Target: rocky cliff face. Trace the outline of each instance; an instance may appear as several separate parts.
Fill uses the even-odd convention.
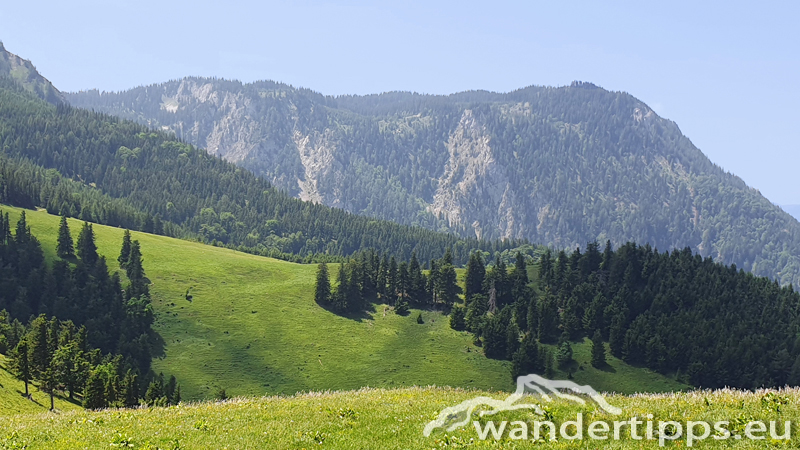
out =
[[[54,87],[51,82],[42,76],[36,69],[31,62],[7,51],[0,41],[0,76],[7,76],[12,78],[27,90],[34,93],[42,99],[54,104],[65,102],[63,94]]]
[[[471,227],[478,238],[496,237],[503,238],[523,238],[525,228],[520,216],[521,212],[517,207],[516,195],[503,168],[497,162],[492,152],[491,139],[487,130],[478,120],[472,110],[467,109],[463,113],[458,125],[449,138],[445,146],[450,154],[443,173],[438,180],[438,186],[429,209],[432,213],[447,220],[449,226],[461,228]]]

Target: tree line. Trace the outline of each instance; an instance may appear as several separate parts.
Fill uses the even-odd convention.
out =
[[[326,263],[319,264],[315,283],[315,301],[324,306],[329,306],[334,310],[341,313],[363,311],[373,302],[383,302],[393,307],[394,311],[399,314],[407,314],[410,307],[421,308],[450,308],[457,300],[460,289],[457,283],[455,267],[451,250],[448,247],[441,259],[434,259],[422,266],[414,252],[408,261],[398,261],[395,256],[390,256],[386,253],[380,254],[373,249],[360,252],[338,266],[336,285],[332,285],[328,267]]]
[[[75,242],[72,237],[66,217],[61,218],[56,245],[57,258],[50,267],[46,264],[41,244],[31,232],[23,210],[13,229],[9,214],[0,212],[0,338],[0,352],[8,355],[10,372],[25,383],[25,395],[29,394],[28,383],[34,383],[51,397],[51,407],[57,391],[65,392],[70,400],[79,394],[85,407],[94,409],[112,406],[136,406],[143,397],[148,403],[168,403],[176,400],[175,387],[168,392],[149,369],[157,339],[152,329],[153,315],[148,284],[142,264],[141,247],[126,229],[118,262],[127,280],[125,284],[117,271],[110,275],[105,257],[98,255],[92,225],[85,221]],[[153,380],[145,391],[146,380]]]

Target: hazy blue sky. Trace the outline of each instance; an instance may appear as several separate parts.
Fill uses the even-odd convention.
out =
[[[217,76],[245,80],[272,79],[330,94],[365,93],[400,90],[445,94],[470,89],[506,91],[529,85],[563,85],[575,80],[591,81],[607,89],[626,91],[643,100],[663,116],[675,121],[689,138],[717,164],[738,175],[777,204],[800,203],[797,171],[800,166],[799,122],[800,88],[800,2],[693,2],[449,1],[400,2],[316,1],[284,2],[253,1],[85,0],[68,1],[5,0],[0,5],[0,38],[9,50],[31,60],[59,88],[66,91],[93,88],[116,90],[192,75]]]

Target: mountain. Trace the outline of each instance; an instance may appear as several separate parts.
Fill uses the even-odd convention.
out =
[[[63,214],[89,221],[195,240],[300,262],[315,257],[334,259],[368,248],[378,249],[407,260],[413,252],[424,261],[440,257],[449,246],[453,249],[454,262],[465,262],[471,250],[477,248],[490,252],[512,248],[520,243],[480,241],[351,214],[345,211],[292,198],[249,172],[178,140],[170,133],[154,132],[136,123],[60,104],[53,106],[37,98],[6,77],[0,77],[0,142],[4,143],[0,157],[0,202],[29,208],[42,207],[55,214]]]
[[[444,96],[394,92],[377,95],[332,97],[267,80],[248,84],[215,78],[186,78],[115,93],[92,91],[66,94],[73,105],[102,111],[166,131],[256,173],[295,197],[379,218],[482,238],[520,238],[561,248],[572,248],[585,242],[610,240],[617,246],[629,241],[648,243],[663,250],[688,246],[698,253],[788,283],[800,283],[800,223],[735,176],[714,165],[671,121],[659,117],[650,107],[625,92],[609,92],[590,83],[578,82],[559,88],[533,86],[507,93],[473,91]]]
[[[780,207],[785,211],[790,214],[797,219],[800,220],[800,205],[784,205]]]
[[[28,91],[34,94],[40,98],[52,104],[57,104],[65,101],[64,95],[57,89],[53,86],[51,82],[42,76],[36,69],[31,62],[7,51],[1,41],[0,44],[0,76],[6,76],[13,79]]]

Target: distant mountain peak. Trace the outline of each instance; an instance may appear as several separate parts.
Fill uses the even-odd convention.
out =
[[[67,103],[64,95],[46,78],[41,75],[30,61],[8,51],[0,40],[0,76],[10,77],[25,89],[33,93],[42,99],[52,104]]]

